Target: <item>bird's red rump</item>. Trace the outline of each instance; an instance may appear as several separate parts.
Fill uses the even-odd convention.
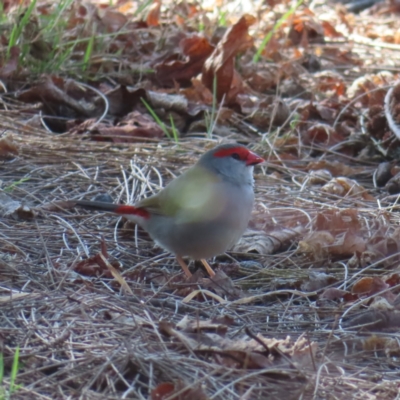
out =
[[[121,205],[116,208],[115,212],[121,215],[136,215],[145,219],[151,218],[150,217],[150,213],[146,210],[143,208],[138,208],[133,206],[127,205]]]
[[[245,161],[247,166],[258,164],[264,162],[264,159],[252,152],[246,148],[241,146],[236,147],[224,148],[219,150],[214,153],[214,156],[219,158],[230,157],[236,154],[241,161]]]

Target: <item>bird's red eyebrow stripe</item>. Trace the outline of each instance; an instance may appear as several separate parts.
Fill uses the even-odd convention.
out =
[[[233,148],[228,148],[219,150],[214,153],[214,156],[219,158],[228,157],[234,154],[238,154],[241,161],[246,162],[246,166],[252,166],[256,165],[265,161],[265,160],[256,154],[244,147],[231,147]]]
[[[216,157],[221,157],[219,158],[230,156],[235,153],[237,153],[243,161],[244,160],[245,160],[249,152],[247,149],[240,147],[234,147],[232,148],[222,149],[214,153],[215,158]]]
[[[145,219],[149,219],[150,217],[150,213],[146,210],[143,208],[138,208],[133,206],[127,205],[119,205],[115,210],[115,212],[121,215],[136,215]]]

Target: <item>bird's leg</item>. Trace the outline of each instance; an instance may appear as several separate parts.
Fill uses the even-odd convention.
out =
[[[201,259],[201,261],[207,271],[210,276],[210,277],[214,277],[215,275],[215,273],[208,263],[205,259]]]
[[[188,267],[185,262],[182,258],[181,256],[176,255],[176,258],[179,264],[182,268],[187,277],[189,277],[189,279],[192,275],[188,268]]]

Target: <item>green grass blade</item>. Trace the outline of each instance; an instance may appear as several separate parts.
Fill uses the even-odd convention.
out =
[[[92,34],[92,35],[89,39],[84,56],[82,69],[84,72],[87,68],[91,57],[93,52],[95,36],[94,30]]]
[[[296,10],[304,1],[305,0],[298,0],[297,3],[292,6],[276,23],[270,32],[266,35],[256,53],[253,58],[253,62],[256,63],[260,60],[261,56],[262,53],[274,34],[279,28]]]
[[[66,0],[64,1],[60,1],[57,7],[57,9],[52,19],[51,23],[48,24],[44,30],[44,31],[48,32],[52,32],[59,23],[60,19],[62,19],[63,12],[72,4],[74,0]]]
[[[4,358],[3,353],[0,353],[0,385],[4,384],[3,383],[4,373]]]
[[[169,115],[170,117],[171,126],[173,137],[176,143],[178,143],[179,142],[179,138],[177,129],[176,129],[172,115],[172,114]]]
[[[19,351],[20,353],[19,345],[16,349],[14,356],[11,372],[10,381],[10,394],[12,394],[18,388],[15,384],[18,372],[19,366]]]
[[[29,180],[31,178],[27,177],[24,177],[26,178],[22,178],[19,180],[14,182],[8,186],[3,189],[5,193],[6,192],[11,192],[14,188],[20,184],[25,182]]]
[[[36,0],[32,0],[29,6],[19,22],[15,24],[12,30],[8,44],[7,51],[7,58],[11,57],[10,56],[10,51],[13,46],[16,45],[17,42],[29,20],[34,8],[36,4]]]
[[[163,131],[168,138],[171,139],[171,136],[166,126],[161,120],[144,98],[141,98],[142,103],[144,104],[146,108],[149,112],[153,118]]]
[[[213,82],[213,97],[211,114],[209,122],[207,125],[207,137],[211,139],[212,137],[213,129],[215,125],[214,120],[216,114],[217,100],[217,77],[218,76],[214,75]]]
[[[139,5],[138,9],[134,12],[134,15],[135,17],[139,15],[148,7],[153,3],[153,0],[148,0],[144,2],[143,3],[140,7]]]

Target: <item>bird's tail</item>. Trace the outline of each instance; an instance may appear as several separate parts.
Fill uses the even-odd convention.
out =
[[[94,201],[79,200],[75,202],[75,205],[89,210],[95,210],[107,212],[111,212],[116,214],[125,216],[129,218],[129,216],[138,217],[148,219],[150,216],[149,212],[146,209],[129,205],[108,203],[104,202]]]

